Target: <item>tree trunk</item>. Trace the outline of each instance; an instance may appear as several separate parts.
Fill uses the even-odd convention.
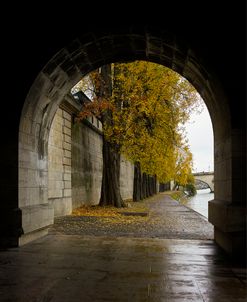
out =
[[[179,183],[175,181],[174,184],[173,188],[171,189],[174,191],[179,189]]]
[[[157,190],[157,177],[155,174],[153,177],[153,195],[157,194],[158,193]]]
[[[158,176],[154,175],[154,194],[157,194],[158,193],[157,188],[157,177]]]
[[[133,197],[133,201],[139,201],[151,196],[155,194],[157,194],[157,182],[156,175],[154,176],[147,175],[146,173],[142,173],[141,170],[140,163],[136,162],[134,166],[134,180]]]
[[[148,175],[148,197],[152,196],[153,194],[153,176]]]
[[[120,193],[120,154],[114,145],[106,141],[103,136],[103,172],[101,190],[101,195],[99,205],[103,206],[108,205],[112,205],[119,208],[125,206]]]
[[[141,199],[143,199],[147,198],[147,175],[144,171],[144,173],[142,173],[142,194]]]
[[[105,139],[103,134],[103,171],[101,189],[101,195],[99,205],[103,206],[108,205],[112,205],[119,208],[125,205],[122,199],[120,192],[120,159],[119,146],[115,144],[111,143]],[[105,99],[110,98],[112,94],[112,75],[111,64],[101,66],[100,74],[101,72],[101,80],[102,78],[99,94],[101,96]],[[101,121],[103,125],[113,125],[112,114],[110,109],[109,109],[102,114]]]
[[[133,201],[139,201],[143,198],[141,198],[142,184],[142,178],[140,164],[139,162],[136,162],[134,166],[134,180],[133,197]]]

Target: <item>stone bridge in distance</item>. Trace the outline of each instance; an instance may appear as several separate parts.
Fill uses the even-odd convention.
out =
[[[210,188],[211,192],[214,192],[214,172],[199,172],[197,173],[193,173],[195,180],[195,185],[197,190],[203,189]]]

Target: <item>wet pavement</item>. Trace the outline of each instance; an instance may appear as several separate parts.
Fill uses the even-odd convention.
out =
[[[99,220],[95,217],[64,217],[57,219],[56,224],[51,229],[49,235],[19,248],[0,251],[0,302],[86,302],[117,301],[159,302],[163,301],[230,302],[247,301],[246,286],[246,269],[233,264],[224,253],[210,238],[212,234],[212,227],[205,218],[168,197],[161,195],[146,202],[150,206],[148,215],[135,220],[133,224],[129,223],[127,228],[118,221],[103,219]],[[111,226],[109,221],[114,221]]]
[[[235,302],[246,301],[246,282],[243,270],[232,268],[224,254],[209,240],[152,239],[119,237],[115,238],[71,235],[48,235],[48,236],[35,241],[20,248],[0,252],[0,301],[46,302],[113,301],[145,301],[149,302],[170,301],[190,301],[203,302],[207,301],[222,302],[230,301]]]

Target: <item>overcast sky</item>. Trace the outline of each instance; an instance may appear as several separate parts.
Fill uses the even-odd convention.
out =
[[[187,137],[189,141],[190,149],[193,155],[193,172],[200,172],[204,171],[206,172],[214,170],[213,157],[213,132],[211,120],[207,109],[205,105],[203,105],[203,109],[202,113],[198,114],[192,114],[190,120],[186,125]]]

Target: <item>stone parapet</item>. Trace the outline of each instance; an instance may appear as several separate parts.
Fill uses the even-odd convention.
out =
[[[246,249],[246,209],[245,207],[234,204],[228,202],[224,202],[216,200],[211,200],[213,201],[209,201],[209,220],[214,226],[214,235],[216,243],[220,245],[226,252],[235,257],[246,257],[245,253]]]
[[[216,227],[224,232],[237,232],[245,230],[246,226],[246,212],[244,207],[228,203],[229,202],[225,202],[214,200],[210,201],[209,200],[209,205],[208,209],[209,213],[209,221]]]
[[[23,233],[21,237],[19,239],[19,244],[21,245],[33,240],[41,236],[41,232],[43,234],[47,233],[47,228],[54,223],[54,210],[52,206],[53,205],[48,204],[41,204],[32,206],[28,206],[20,208],[22,215],[22,227]]]

